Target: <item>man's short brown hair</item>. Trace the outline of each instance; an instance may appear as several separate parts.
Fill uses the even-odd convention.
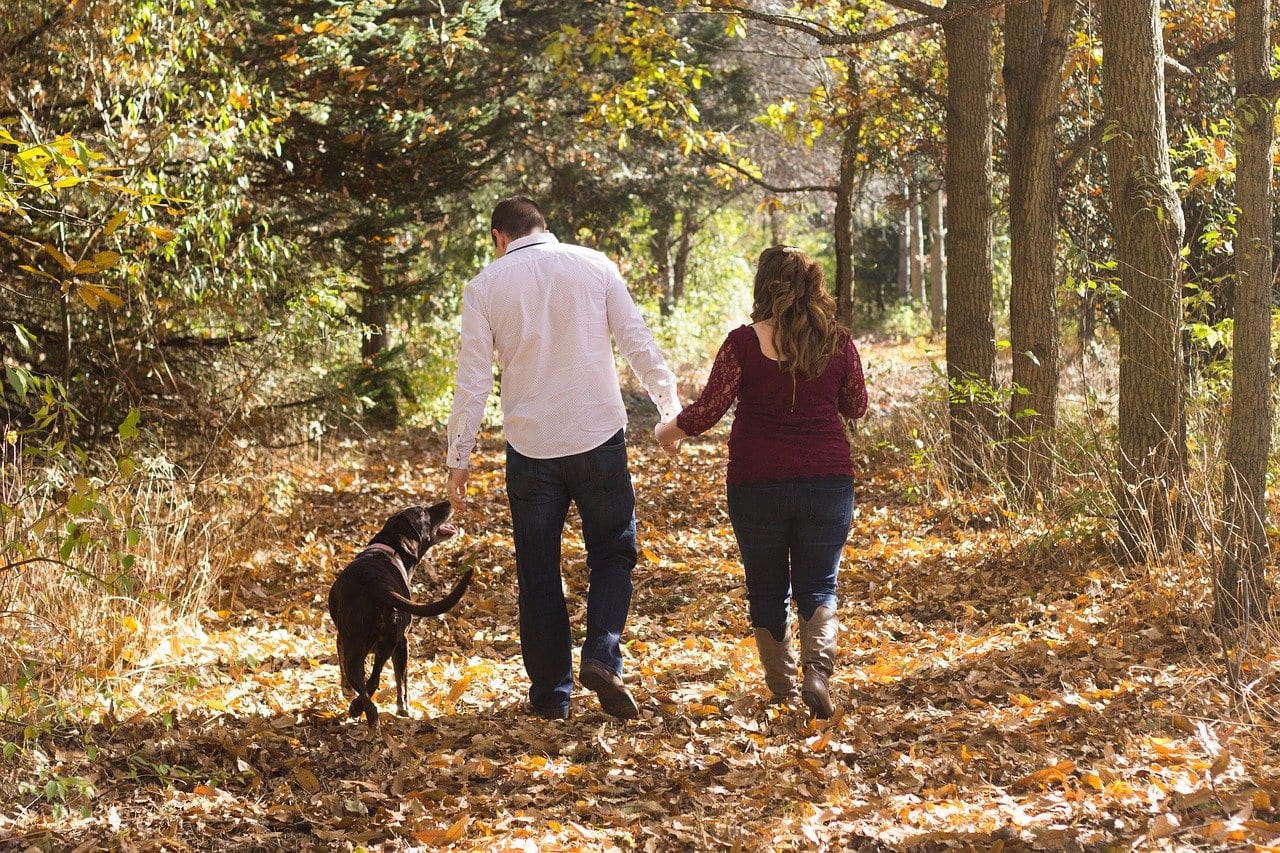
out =
[[[530,198],[523,196],[514,196],[505,199],[498,203],[493,212],[491,222],[491,228],[500,232],[510,239],[516,239],[546,228],[546,220],[538,205]]]

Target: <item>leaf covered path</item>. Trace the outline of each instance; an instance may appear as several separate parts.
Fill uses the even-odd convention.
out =
[[[1090,849],[1246,846],[1280,836],[1280,782],[1271,753],[1246,751],[1267,739],[1227,726],[1227,699],[1211,673],[1215,647],[1199,629],[1174,576],[1118,569],[1088,537],[1069,537],[970,497],[951,495],[866,431],[859,442],[859,508],[842,571],[836,719],[816,724],[801,709],[767,706],[746,615],[742,575],[723,503],[724,433],[688,444],[678,461],[662,455],[634,420],[632,449],[642,550],[625,653],[627,674],[642,706],[641,719],[623,723],[601,714],[593,694],[578,693],[569,722],[544,722],[521,711],[526,683],[516,635],[515,586],[498,443],[485,440],[460,536],[440,547],[415,578],[419,597],[437,596],[466,559],[478,570],[472,590],[452,614],[416,623],[410,638],[410,719],[395,717],[388,674],[380,696],[383,725],[375,734],[345,718],[325,600],[331,578],[393,510],[443,494],[440,439],[422,434],[350,446],[293,476],[295,488],[270,540],[256,543],[201,628],[175,631],[151,660],[140,662],[92,727],[70,723],[45,740],[46,772],[90,780],[97,794],[56,819],[36,794],[9,800],[0,823],[5,849],[381,849],[447,845],[456,850]],[[565,574],[576,631],[581,631],[585,567],[580,539],[566,537]],[[869,348],[870,384],[883,403],[897,355]]]

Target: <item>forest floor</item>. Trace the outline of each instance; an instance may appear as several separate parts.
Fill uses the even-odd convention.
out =
[[[1275,697],[1271,654],[1251,658],[1247,708],[1226,687],[1219,644],[1204,624],[1204,566],[1119,567],[1098,535],[1079,532],[1068,519],[1015,515],[990,499],[954,493],[877,436],[875,420],[909,403],[925,356],[918,346],[868,343],[863,348],[873,400],[870,422],[858,435],[859,505],[840,578],[840,633],[835,719],[815,723],[802,708],[767,705],[746,615],[743,579],[723,499],[724,427],[669,458],[654,446],[645,423],[633,423],[632,457],[642,550],[625,648],[626,672],[643,711],[625,723],[604,715],[590,692],[576,694],[572,719],[554,722],[528,716],[516,626],[515,585],[499,440],[485,436],[461,533],[435,550],[415,578],[420,599],[441,595],[465,559],[477,568],[471,591],[453,613],[415,624],[410,641],[410,718],[396,717],[389,673],[379,697],[383,724],[375,732],[346,717],[325,601],[332,578],[396,508],[443,497],[440,436],[417,432],[347,445],[295,471],[291,508],[273,522],[275,538],[255,543],[217,605],[120,680],[92,726],[69,721],[41,740],[47,765],[27,768],[32,787],[0,808],[2,849],[253,850],[452,848],[456,850],[1060,850],[1252,848],[1280,838],[1280,770],[1267,696]],[[585,563],[573,515],[563,561],[575,629],[583,628]],[[48,780],[80,778],[94,794],[70,786],[64,815],[51,812]]]

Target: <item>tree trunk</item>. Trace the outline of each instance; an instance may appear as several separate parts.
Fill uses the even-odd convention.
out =
[[[1007,129],[1009,171],[1011,264],[1010,333],[1012,356],[1012,391],[1010,399],[1007,464],[1010,481],[1025,499],[1047,492],[1052,484],[1059,367],[1059,337],[1056,298],[1057,181],[1055,131],[1067,41],[1076,4],[1074,0],[1050,0],[1046,10],[1038,3],[1017,3],[1006,8],[1004,72],[1008,118]]]
[[[675,209],[665,205],[657,205],[653,210],[650,223],[653,231],[650,241],[650,251],[655,273],[655,282],[659,295],[660,309],[662,316],[668,316],[673,312],[675,302],[673,276],[673,234],[675,226]]]
[[[1120,312],[1119,450],[1121,542],[1131,559],[1144,559],[1171,546],[1183,530],[1185,479],[1185,407],[1182,362],[1179,255],[1184,229],[1182,210],[1172,184],[1164,103],[1164,60],[1158,0],[1129,0],[1101,4],[1100,29],[1104,54],[1102,77],[1107,136],[1105,147],[1122,297]]]
[[[924,249],[923,222],[919,189],[917,185],[912,184],[909,196],[910,269],[910,297],[918,305],[924,305]]]
[[[944,192],[940,186],[930,194],[929,201],[930,254],[929,265],[929,299],[931,322],[931,330],[933,335],[941,334],[945,328],[946,292],[946,273],[944,211]]]
[[[365,289],[361,300],[360,321],[365,330],[361,342],[361,359],[368,376],[373,407],[367,412],[366,421],[372,427],[392,429],[399,425],[399,409],[394,383],[385,363],[384,356],[388,348],[387,328],[390,310],[385,287],[384,269],[380,252],[370,249],[361,258],[362,273]]]
[[[767,215],[772,245],[782,245],[786,243],[785,212],[780,203],[769,204]]]
[[[1272,155],[1275,102],[1260,91],[1271,78],[1270,0],[1235,0],[1235,46],[1237,159],[1235,185],[1237,201],[1236,272],[1232,388],[1224,479],[1225,512],[1224,559],[1215,588],[1215,621],[1222,626],[1262,616],[1267,599],[1264,571],[1267,554],[1265,488],[1273,415],[1270,342],[1273,239]]]
[[[695,211],[691,208],[682,211],[680,230],[675,248],[672,277],[672,286],[673,302],[678,303],[684,298],[686,287],[689,261],[693,244],[693,236],[698,229]]]
[[[995,343],[991,313],[993,280],[992,241],[992,13],[974,0],[953,0],[947,8],[963,13],[944,21],[948,85],[945,115],[947,140],[944,180],[948,194],[946,210],[946,254],[949,262],[946,320],[946,350],[950,399],[950,429],[955,470],[965,482],[981,477],[984,456],[995,433],[995,412],[991,401],[994,382]]]
[[[911,269],[911,227],[910,204],[910,189],[908,184],[904,183],[902,187],[905,204],[899,215],[897,248],[898,254],[897,295],[900,302],[909,298],[911,293],[910,281]]]
[[[853,197],[858,165],[856,157],[860,123],[855,123],[845,128],[842,140],[838,184],[834,217],[834,246],[836,265],[835,295],[837,304],[837,319],[847,327],[852,327],[853,311],[854,257],[852,221]]]

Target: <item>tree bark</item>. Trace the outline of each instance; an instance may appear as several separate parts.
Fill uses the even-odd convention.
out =
[[[1267,599],[1264,570],[1267,555],[1265,487],[1273,417],[1270,340],[1272,293],[1273,222],[1272,163],[1275,105],[1272,96],[1260,94],[1271,78],[1270,0],[1235,0],[1235,47],[1237,164],[1235,181],[1237,210],[1235,307],[1232,388],[1224,477],[1224,557],[1215,588],[1214,621],[1223,626],[1262,616]]]
[[[696,218],[696,211],[692,208],[686,208],[681,215],[680,229],[674,252],[672,279],[672,286],[673,302],[678,304],[684,297],[686,289],[689,262],[693,245],[693,236],[699,228]]]
[[[911,299],[918,305],[924,305],[924,249],[923,222],[919,189],[918,185],[912,184],[909,196],[910,269],[909,274]]]
[[[903,301],[909,298],[911,293],[910,281],[911,269],[911,227],[910,204],[910,187],[905,181],[902,186],[904,206],[899,214],[897,247],[898,256],[897,293],[899,301]]]
[[[944,209],[945,200],[943,190],[940,186],[929,197],[930,256],[929,265],[929,299],[932,334],[936,336],[945,330],[946,294],[946,271]]]
[[[1100,29],[1104,54],[1102,74],[1104,107],[1107,125],[1105,147],[1122,297],[1120,306],[1119,501],[1121,542],[1131,560],[1148,558],[1172,545],[1183,531],[1185,480],[1185,407],[1182,362],[1179,256],[1184,230],[1182,210],[1172,184],[1165,115],[1163,49],[1158,0],[1127,0],[1101,3]]]
[[[952,0],[947,8],[963,13],[946,19],[943,25],[948,76],[945,116],[947,140],[944,178],[948,196],[946,210],[946,254],[949,260],[946,320],[946,351],[950,397],[949,417],[954,467],[963,481],[975,481],[982,475],[990,441],[995,435],[995,412],[993,405],[995,346],[991,313],[993,278],[992,243],[992,13],[973,0]]]
[[[675,209],[665,205],[660,205],[654,208],[651,219],[651,225],[653,232],[650,242],[650,252],[654,266],[656,283],[659,294],[660,309],[662,316],[669,316],[673,311],[675,302],[673,272],[673,234],[675,227]]]
[[[1076,5],[1075,0],[1049,0],[1047,7],[1032,2],[1009,5],[1005,17],[1005,78],[1009,174],[1011,263],[1010,334],[1012,357],[1012,392],[1010,398],[1007,466],[1011,483],[1025,499],[1047,492],[1053,482],[1059,363],[1059,333],[1056,301],[1057,187],[1055,129],[1068,36]]]
[[[361,300],[360,321],[365,330],[361,342],[361,362],[369,373],[373,406],[367,414],[366,421],[371,426],[393,430],[399,423],[399,410],[395,386],[381,359],[388,349],[387,325],[389,321],[390,307],[385,285],[385,272],[380,251],[368,249],[360,259],[365,289]]]
[[[842,140],[838,183],[833,225],[836,268],[835,294],[838,320],[847,327],[851,327],[853,318],[854,253],[853,242],[853,198],[858,166],[856,158],[860,123],[855,123],[845,128]]]

